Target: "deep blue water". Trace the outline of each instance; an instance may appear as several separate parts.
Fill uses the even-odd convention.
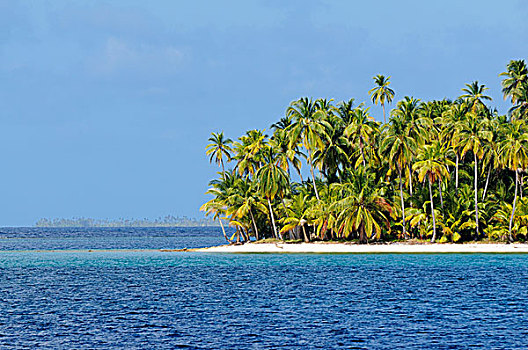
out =
[[[3,228],[0,257],[0,348],[90,348],[171,349],[175,348],[206,349],[473,349],[528,349],[528,255],[472,254],[419,255],[385,254],[316,255],[244,254],[240,255],[144,251],[36,251],[36,249],[153,248],[160,242],[167,248],[195,247],[223,242],[221,232],[215,229],[194,229],[68,230],[20,230],[26,234],[17,234]]]

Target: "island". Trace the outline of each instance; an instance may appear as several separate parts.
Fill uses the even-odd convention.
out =
[[[212,180],[207,193],[212,197],[200,209],[218,221],[227,243],[249,243],[205,249],[209,252],[335,252],[492,251],[496,252],[525,251],[524,244],[479,244],[475,243],[525,242],[528,234],[528,201],[524,176],[528,167],[528,71],[524,60],[511,60],[501,74],[503,97],[511,102],[511,109],[504,115],[486,103],[492,100],[486,93],[487,87],[477,81],[465,85],[461,95],[451,99],[425,101],[406,95],[386,114],[386,108],[396,96],[388,76],[378,75],[374,77],[374,86],[369,92],[372,102],[383,107],[383,123],[375,120],[364,103],[356,104],[354,98],[336,103],[333,99],[303,97],[292,102],[286,109],[285,116],[270,126],[269,131],[256,129],[248,131],[234,141],[224,136],[223,132],[211,134],[206,150],[209,160],[220,167],[219,178]],[[459,244],[419,245],[407,244],[417,240],[422,242]],[[319,243],[303,244],[285,244],[287,240]],[[255,244],[270,239],[275,241],[269,244]],[[224,227],[223,220],[232,228],[232,233]]]

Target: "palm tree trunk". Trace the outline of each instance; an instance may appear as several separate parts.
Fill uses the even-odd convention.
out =
[[[300,170],[296,168],[295,169],[300,178],[301,182],[301,184],[304,182],[303,177]]]
[[[305,229],[305,225],[302,225],[302,229],[304,237],[304,241],[307,243],[311,242],[310,241],[310,240],[306,233]]]
[[[364,167],[366,167],[365,155],[364,154],[363,146],[362,141],[360,136],[359,144],[362,157],[363,168]]]
[[[434,205],[433,201],[432,190],[431,180],[430,177],[428,182],[429,184],[430,200],[431,208],[433,223],[433,235],[431,241],[431,243],[434,243],[436,239],[436,220],[434,210]]]
[[[440,198],[441,204],[441,208],[443,212],[444,206],[443,202],[442,189],[442,183],[440,178],[438,179],[439,191]]]
[[[525,176],[521,175],[520,188],[520,197],[522,200],[523,196],[523,187],[524,183],[523,179],[524,177]]]
[[[455,185],[456,189],[458,189],[459,179],[459,157],[457,152],[456,157],[456,161],[455,178]]]
[[[218,219],[223,232],[223,234],[227,242],[231,244],[232,243],[229,239],[226,234],[225,229],[223,225],[222,221],[219,216]]]
[[[410,194],[412,197],[413,192],[412,181],[412,170],[410,162],[409,161],[408,167],[409,179],[409,184]]]
[[[515,194],[513,204],[512,211],[509,223],[509,241],[511,242],[513,241],[511,233],[512,229],[513,219],[516,208],[516,204],[518,187],[518,169],[516,169],[515,174],[516,174],[515,183]]]
[[[401,202],[402,212],[403,234],[405,239],[409,238],[407,236],[405,225],[405,211],[403,195],[402,178],[402,171],[400,166],[398,166],[399,174],[399,182],[400,192]]]
[[[364,244],[368,243],[368,240],[366,236],[364,225],[364,223],[362,222],[359,227],[359,242],[360,244]]]
[[[245,231],[243,227],[241,227],[241,232],[243,240],[244,243],[248,241],[249,241],[249,233]]]
[[[254,217],[252,213],[252,212],[251,208],[249,211],[251,216],[252,221],[255,231],[256,240],[258,241],[259,239],[259,235],[258,230]]]
[[[222,172],[224,181],[226,180],[224,165],[223,159],[221,159]]]
[[[269,206],[270,214],[272,221],[273,229],[273,233],[275,238],[279,239],[279,237],[277,231],[274,217],[272,208],[271,203],[269,198],[267,198],[268,206]]]
[[[475,212],[476,228],[476,235],[475,240],[477,240],[479,236],[479,230],[478,209],[478,199],[477,194],[478,190],[477,183],[477,175],[478,163],[477,156],[475,152],[473,152],[474,154],[474,192],[475,208],[476,214]]]
[[[484,201],[488,186],[489,182],[489,180],[491,172],[491,165],[490,165],[487,176],[485,186],[482,197],[483,202]]]
[[[312,177],[312,181],[314,189],[316,196],[316,197],[319,201],[320,199],[316,185],[315,180],[314,170],[312,160],[312,153],[310,149],[309,152],[309,160],[311,173]]]
[[[386,124],[386,119],[385,106],[383,102],[382,104],[383,112],[384,120],[384,124]]]

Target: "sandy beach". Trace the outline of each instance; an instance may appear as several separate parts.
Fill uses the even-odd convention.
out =
[[[248,243],[241,245],[226,245],[195,249],[191,251],[211,253],[528,253],[528,244],[439,244],[410,244],[406,243],[376,244],[363,245],[342,243],[302,243],[298,244],[280,243]]]

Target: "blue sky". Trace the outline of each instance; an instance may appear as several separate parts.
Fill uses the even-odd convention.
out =
[[[0,192],[0,225],[32,225],[38,218],[83,216],[96,218],[153,217],[169,214],[200,217],[199,207],[207,198],[204,193],[217,168],[209,164],[204,152],[210,132],[223,130],[229,137],[236,138],[248,129],[265,128],[282,116],[289,102],[302,96],[334,98],[369,102],[367,93],[376,74],[390,75],[397,101],[407,94],[422,99],[456,98],[464,84],[476,80],[487,85],[494,104],[504,114],[509,107],[500,94],[500,74],[510,59],[528,59],[528,3],[524,1],[446,1],[440,2],[410,1],[179,1],[20,1],[0,0],[0,157],[2,166]],[[372,107],[371,112],[379,121],[382,117],[380,107]]]

